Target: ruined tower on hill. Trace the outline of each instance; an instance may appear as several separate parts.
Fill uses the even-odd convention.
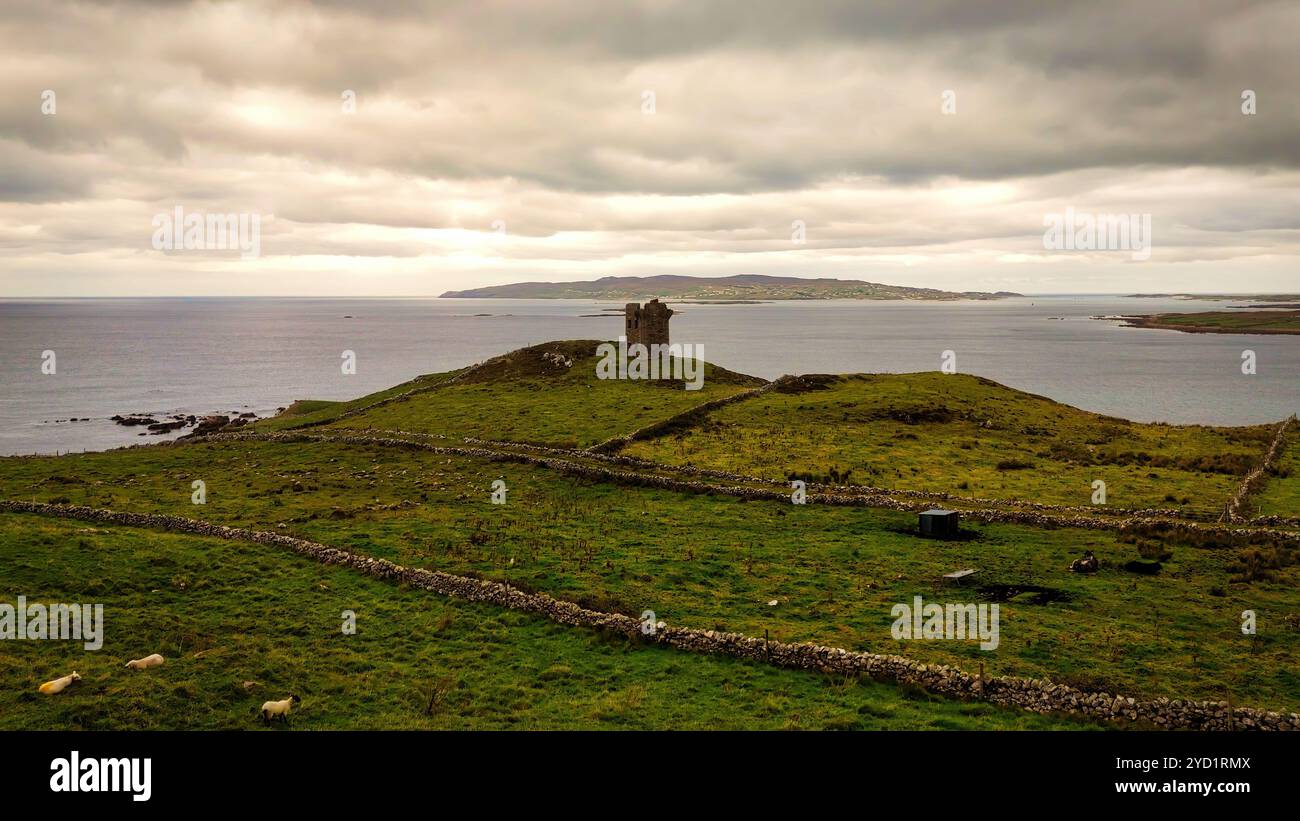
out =
[[[625,307],[625,334],[628,345],[640,343],[648,346],[654,344],[669,345],[669,320],[674,311],[656,299],[652,299],[643,306],[637,303],[627,303]]]

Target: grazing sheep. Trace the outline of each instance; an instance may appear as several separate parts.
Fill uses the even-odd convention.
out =
[[[71,684],[81,680],[81,676],[74,670],[72,674],[43,683],[39,688],[39,692],[46,694],[57,694],[61,692]]]
[[[1091,551],[1085,551],[1083,558],[1074,560],[1069,567],[1070,572],[1083,573],[1096,573],[1099,569],[1099,562]]]
[[[279,701],[268,701],[263,704],[261,708],[261,714],[265,725],[269,723],[270,719],[274,717],[279,717],[287,723],[288,715],[293,704],[301,703],[301,699],[297,695],[291,694],[289,698]]]
[[[155,653],[143,658],[128,661],[124,666],[129,669],[140,670],[164,664],[164,658],[161,654]]]

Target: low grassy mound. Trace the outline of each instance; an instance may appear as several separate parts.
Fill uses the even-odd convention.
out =
[[[274,724],[265,731],[326,729],[1068,729],[1092,726],[1070,720],[938,699],[920,692],[672,651],[553,624],[536,617],[407,590],[264,546],[15,515],[0,515],[1,600],[11,603],[22,593],[30,602],[103,603],[106,633],[102,649],[89,652],[73,641],[5,641],[0,649],[0,730],[263,729],[257,714],[261,702],[294,693],[302,697],[288,728]],[[83,680],[57,696],[39,695],[37,685],[76,669]],[[153,652],[167,656],[164,666],[141,672],[123,670],[124,660]],[[357,633],[343,635],[341,613],[355,611]]]
[[[630,431],[703,403],[763,384],[762,380],[706,364],[702,390],[687,390],[680,380],[601,380],[596,374],[598,340],[580,340],[548,343],[518,350],[469,369],[452,383],[352,415],[340,416],[330,427],[389,429],[462,437],[467,436],[569,447],[586,447]]]
[[[1106,482],[1108,505],[1131,508],[1177,508],[1208,514],[1219,511],[1244,475],[1261,458],[1272,434],[1272,427],[1223,428],[1142,424],[1090,413],[975,376],[915,373],[804,377],[788,387],[710,412],[690,428],[627,447],[626,454],[673,464],[684,464],[769,477],[868,485],[1070,505],[1089,505],[1095,479]]]

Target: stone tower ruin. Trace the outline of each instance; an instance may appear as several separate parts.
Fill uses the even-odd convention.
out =
[[[625,334],[628,345],[640,343],[648,346],[654,344],[669,345],[669,320],[674,311],[656,299],[652,299],[643,306],[637,303],[627,303],[625,307]]]

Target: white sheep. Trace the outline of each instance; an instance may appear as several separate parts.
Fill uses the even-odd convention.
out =
[[[46,694],[57,694],[61,692],[71,684],[81,680],[81,676],[74,670],[72,674],[43,683],[39,688],[39,692]]]
[[[297,695],[291,694],[289,698],[279,701],[268,701],[263,704],[261,708],[261,715],[265,724],[269,724],[270,719],[274,717],[279,717],[287,723],[288,715],[293,704],[301,703],[301,699]]]
[[[155,653],[148,656],[138,659],[128,661],[125,665],[126,669],[141,670],[164,664],[164,658],[161,654]]]

